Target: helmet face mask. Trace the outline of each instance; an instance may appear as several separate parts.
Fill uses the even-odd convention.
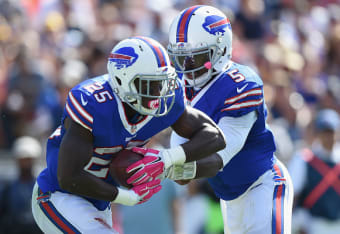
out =
[[[177,76],[174,69],[170,66],[170,62],[164,48],[157,42],[150,38],[144,37],[134,37],[122,41],[113,48],[107,66],[110,78],[110,83],[114,91],[124,103],[128,104],[133,109],[143,115],[150,115],[158,117],[165,115],[171,110],[175,100],[175,84]]]
[[[137,74],[136,76],[129,81],[129,89],[130,91],[126,93],[125,97],[125,101],[128,105],[141,114],[146,115],[162,116],[168,113],[174,104],[174,100],[176,76],[174,72],[172,74],[158,75]],[[170,100],[170,103],[167,101]]]
[[[232,43],[232,35],[231,26],[229,20],[222,12],[215,8],[210,6],[199,5],[190,7],[182,11],[175,19],[170,26],[168,52],[172,62],[174,65],[177,73],[182,74],[184,78],[190,86],[201,87],[209,81],[213,75],[217,74],[224,69],[231,59]],[[185,60],[189,60],[192,59],[191,66],[185,64]],[[205,55],[205,62],[200,60],[199,55]]]
[[[199,78],[206,73],[209,73],[210,77],[213,74],[209,71],[217,62],[221,57],[222,53],[217,51],[221,50],[215,45],[206,45],[191,49],[188,42],[185,50],[180,43],[177,44],[168,46],[168,53],[177,73],[182,74],[184,78],[188,81],[189,86],[200,86]]]

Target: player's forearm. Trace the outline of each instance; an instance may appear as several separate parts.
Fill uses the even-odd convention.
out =
[[[112,201],[114,200],[117,194],[117,188],[114,186],[98,178],[83,170],[77,173],[73,173],[70,177],[66,178],[58,178],[60,187],[65,190],[71,193],[92,198],[99,200]]]
[[[195,178],[207,178],[215,176],[223,166],[223,162],[221,158],[218,154],[217,155],[216,153],[212,155],[203,159],[197,161],[196,164],[196,174]]]
[[[216,155],[216,153],[212,155],[203,159],[197,161],[184,163],[185,164],[174,165],[168,169],[166,176],[166,178],[177,181],[188,181],[192,179],[205,178],[214,177],[223,166],[223,162],[221,158],[217,153]],[[185,185],[188,182],[184,182]]]
[[[209,124],[205,124],[200,130],[196,132],[190,140],[182,145],[183,148],[186,155],[186,162],[196,161],[206,157],[213,154],[221,149],[225,148],[226,144],[225,139],[223,134],[217,126],[213,126]]]

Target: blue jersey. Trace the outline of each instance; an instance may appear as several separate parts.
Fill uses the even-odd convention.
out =
[[[226,116],[233,117],[239,117],[253,111],[257,112],[257,119],[251,129],[243,147],[225,166],[223,170],[214,177],[208,179],[217,196],[225,200],[231,200],[236,198],[248,189],[251,184],[255,181],[266,171],[272,168],[273,164],[273,153],[276,149],[272,132],[268,128],[265,122],[267,114],[263,93],[263,83],[261,79],[253,70],[246,66],[235,63],[231,63],[227,70],[215,78],[202,89],[197,92],[192,88],[185,88],[186,101],[194,107],[204,112],[218,124],[221,118]]]
[[[144,145],[150,138],[159,132],[175,123],[185,109],[184,96],[182,86],[178,83],[175,92],[175,102],[171,110],[167,115],[160,117],[147,116],[135,123],[130,123],[127,118],[125,112],[124,107],[121,101],[111,88],[108,75],[104,75],[99,77],[87,80],[74,87],[70,92],[65,106],[61,125],[49,138],[47,144],[47,152],[46,156],[47,164],[47,168],[42,171],[37,179],[40,189],[44,192],[65,191],[61,190],[57,178],[58,155],[61,142],[65,133],[65,128],[63,123],[66,117],[71,119],[92,132],[93,138],[93,155],[90,161],[84,169],[88,172],[103,180],[116,186],[118,186],[109,174],[109,164],[112,158],[112,154],[116,153],[125,148]],[[100,210],[104,210],[110,202],[86,198],[91,202]]]

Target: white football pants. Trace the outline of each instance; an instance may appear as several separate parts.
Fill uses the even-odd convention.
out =
[[[292,205],[293,201],[293,187],[291,179],[285,166],[277,160],[273,170],[268,171],[264,174],[243,194],[239,197],[233,200],[227,201],[221,199],[220,201],[224,224],[224,230],[225,234],[291,234]]]
[[[35,221],[43,232],[48,234],[61,233],[73,233],[104,234],[111,233],[119,234],[112,227],[112,218],[111,211],[108,207],[105,211],[100,211],[88,201],[78,196],[71,194],[59,192],[49,193],[42,194],[36,182],[33,190],[32,199],[32,211]]]

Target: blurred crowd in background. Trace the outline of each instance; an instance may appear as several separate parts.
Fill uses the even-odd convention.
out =
[[[0,0],[0,211],[0,233],[16,233],[13,226],[5,229],[1,224],[10,218],[23,225],[29,225],[32,220],[27,212],[26,217],[14,215],[30,208],[30,203],[18,205],[13,196],[8,196],[9,189],[14,189],[17,199],[30,200],[32,192],[25,187],[31,186],[38,171],[45,162],[44,151],[47,138],[59,124],[68,92],[74,85],[86,79],[106,73],[107,57],[114,45],[119,41],[128,37],[138,35],[150,36],[167,46],[169,26],[174,17],[183,9],[189,6],[201,4],[214,6],[223,11],[230,19],[233,31],[233,61],[251,66],[259,73],[264,82],[264,91],[269,114],[268,121],[276,137],[277,155],[287,166],[296,153],[304,147],[311,147],[317,135],[318,130],[315,126],[315,118],[320,110],[328,108],[340,114],[340,0],[157,0]],[[222,233],[221,217],[209,218],[209,215],[218,215],[218,203],[203,180],[187,187],[180,187],[171,183],[177,192],[166,193],[168,197],[164,204],[164,209],[170,212],[167,218],[171,220],[167,227],[158,224],[170,233],[179,232],[187,234],[212,233]],[[115,211],[115,222],[124,233],[124,224],[134,212],[130,212],[118,207]],[[42,149],[37,149],[36,143],[30,143],[26,153],[18,154],[18,140],[22,140],[37,141]],[[25,228],[25,232],[40,233],[32,228]],[[210,211],[198,212],[198,206]],[[23,158],[29,158],[28,163],[22,163]],[[193,214],[200,216],[196,219],[192,218]],[[181,203],[176,209],[176,201]],[[338,127],[334,132],[339,134]]]

